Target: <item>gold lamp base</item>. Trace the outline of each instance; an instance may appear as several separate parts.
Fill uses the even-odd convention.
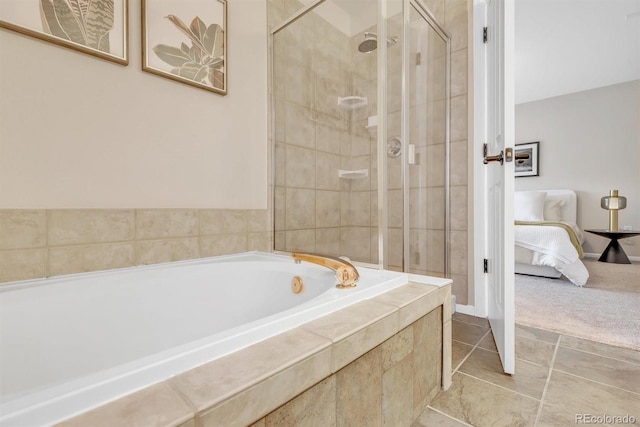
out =
[[[626,208],[626,197],[620,196],[618,190],[610,190],[610,195],[605,197],[601,198],[601,207],[609,211],[609,230],[614,232],[618,231],[618,210]]]

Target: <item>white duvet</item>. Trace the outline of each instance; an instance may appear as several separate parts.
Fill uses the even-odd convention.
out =
[[[560,227],[546,226],[515,225],[515,245],[533,251],[531,259],[523,262],[534,265],[553,267],[578,286],[583,286],[587,282],[589,274],[571,241],[568,233]],[[569,224],[577,233],[579,240],[583,241],[583,235],[575,224]],[[517,259],[518,263],[524,261]]]

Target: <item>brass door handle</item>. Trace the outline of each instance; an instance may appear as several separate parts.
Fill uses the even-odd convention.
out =
[[[498,162],[502,165],[504,161],[503,151],[501,151],[498,155],[486,156],[484,158],[482,163],[487,164],[491,162]]]

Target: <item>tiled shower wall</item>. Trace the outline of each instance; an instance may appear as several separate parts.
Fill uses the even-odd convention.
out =
[[[274,83],[276,126],[276,202],[276,250],[304,250],[348,256],[357,261],[377,262],[377,178],[376,139],[366,129],[367,117],[376,114],[376,55],[358,53],[357,44],[364,39],[362,33],[348,37],[312,12],[276,36],[274,72],[278,77]],[[469,2],[465,0],[426,0],[426,5],[451,36],[450,221],[450,270],[458,303],[466,304],[468,297],[467,265],[468,261],[467,205],[468,193],[467,136],[468,104],[467,81],[467,59]],[[402,268],[402,197],[399,159],[390,159],[388,163],[389,195],[389,268]],[[416,243],[410,246],[412,267],[416,272],[437,275],[439,270],[431,266],[424,248],[442,258],[443,221],[422,223],[418,220],[412,223],[411,238]],[[270,29],[303,6],[295,0],[268,0],[268,12]],[[433,180],[427,182],[425,217],[436,218],[443,209],[441,198],[431,196],[444,192],[443,183]],[[444,144],[431,142],[422,147],[431,176],[444,165]],[[348,95],[368,96],[368,105],[352,111],[339,110],[336,97]],[[390,47],[389,51],[389,81],[391,86],[400,84],[401,62]],[[389,92],[389,130],[393,137],[393,114],[400,111],[400,90]],[[351,170],[367,169],[370,177],[356,180],[336,179],[339,168]],[[389,18],[389,35],[399,31],[399,19]]]
[[[256,250],[271,251],[270,215],[267,210],[149,209],[106,209],[102,210],[0,210],[0,282],[37,278],[190,259]]]

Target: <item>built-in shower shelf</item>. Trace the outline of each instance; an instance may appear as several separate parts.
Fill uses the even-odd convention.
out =
[[[339,170],[338,173],[339,178],[348,179],[359,179],[366,178],[369,176],[368,169],[362,169],[360,170]]]
[[[345,97],[338,97],[338,105],[345,109],[354,110],[361,107],[368,105],[368,97],[352,96],[347,96]]]

